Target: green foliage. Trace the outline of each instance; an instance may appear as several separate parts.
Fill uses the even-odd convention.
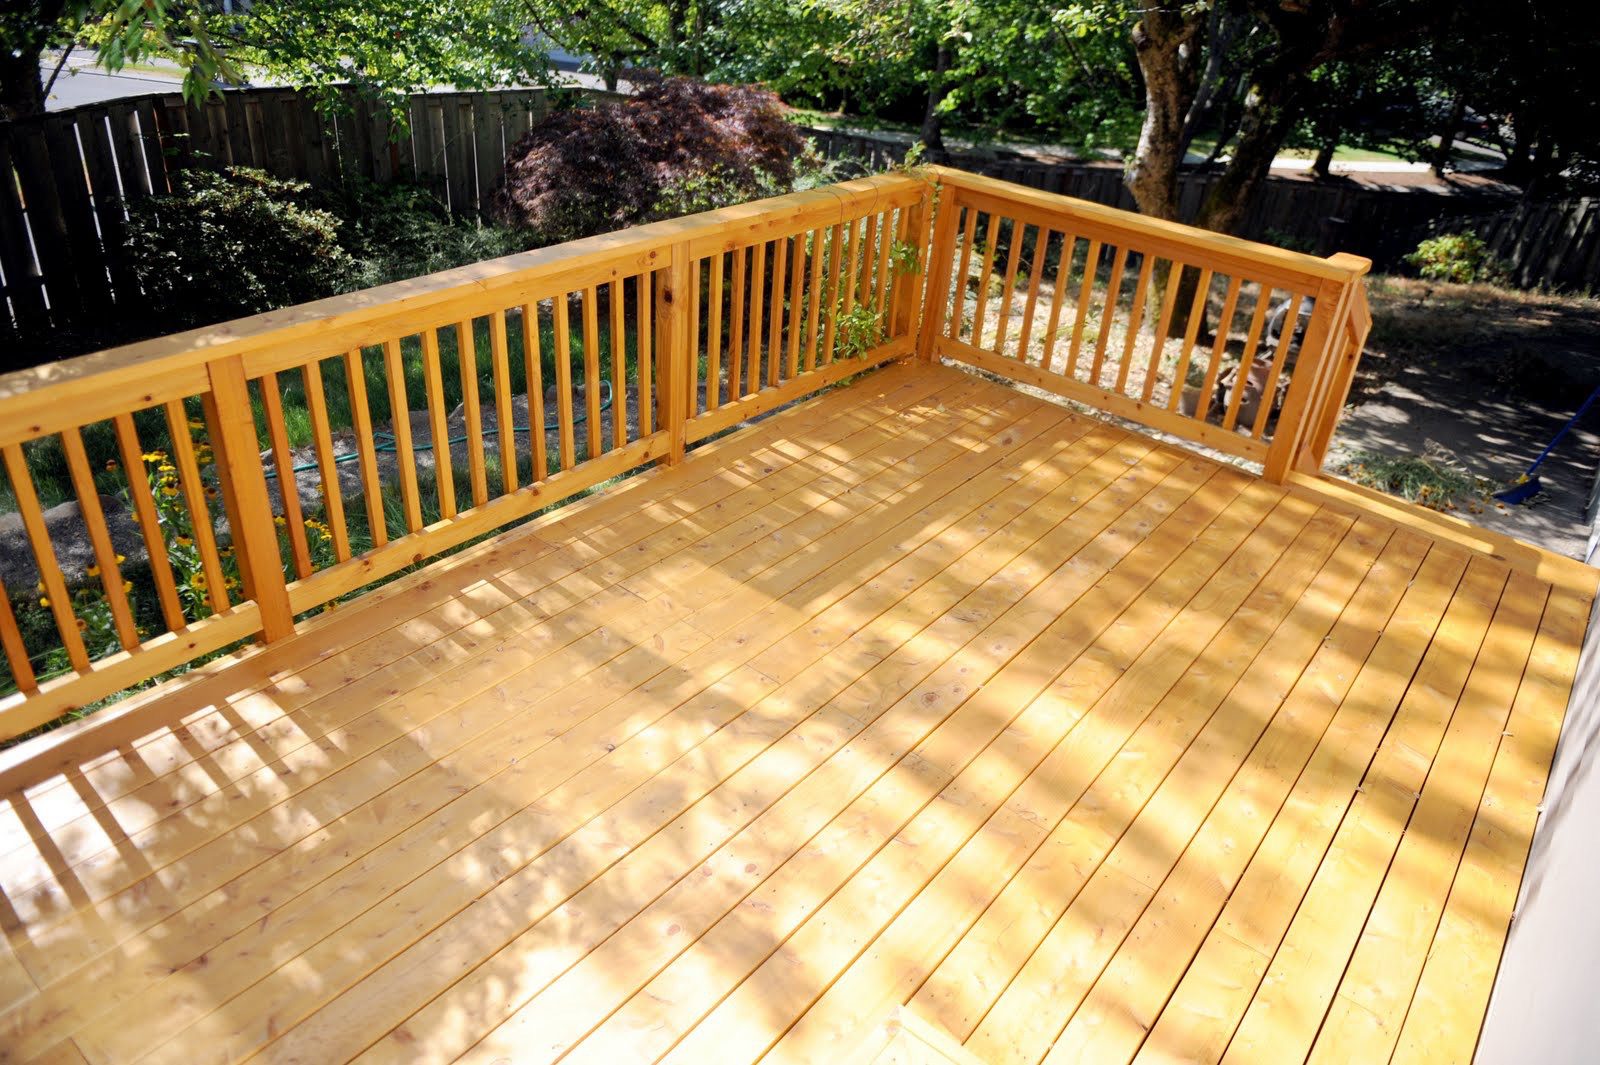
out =
[[[911,276],[919,275],[922,269],[920,257],[920,250],[916,244],[906,241],[896,240],[892,243],[889,253],[891,267],[895,274]]]
[[[146,296],[149,312],[170,331],[317,299],[346,287],[357,265],[340,241],[340,220],[317,205],[308,184],[278,179],[249,168],[228,168],[220,172],[185,171],[173,195],[142,200],[130,208],[125,249],[127,261]]]
[[[344,289],[362,288],[418,276],[527,250],[533,243],[532,234],[510,227],[485,224],[473,219],[455,219],[427,189],[411,184],[379,185],[365,180],[348,185],[326,200],[326,206],[342,220],[341,239],[357,264]]]
[[[1481,237],[1471,231],[1432,237],[1422,241],[1415,251],[1405,256],[1405,261],[1416,268],[1423,279],[1466,284],[1481,281],[1493,281],[1500,276],[1501,271]]]
[[[805,143],[774,94],[754,86],[710,85],[684,78],[639,78],[644,83],[632,98],[620,103],[552,112],[511,150],[497,207],[502,220],[531,230],[545,243],[564,241],[690,211],[719,207],[790,189]]]
[[[1420,457],[1387,455],[1374,452],[1357,452],[1344,464],[1341,473],[1355,482],[1441,512],[1463,509],[1477,513],[1492,496],[1493,485],[1461,468],[1442,452],[1431,452]]]
[[[849,312],[838,316],[835,346],[835,357],[839,359],[861,358],[881,340],[883,316],[873,305],[858,305]]]

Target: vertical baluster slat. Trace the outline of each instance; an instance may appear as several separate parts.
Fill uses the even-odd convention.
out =
[[[766,381],[769,387],[778,385],[781,360],[784,312],[784,299],[787,261],[787,240],[781,239],[770,243],[773,261],[768,306]]]
[[[1115,391],[1125,395],[1127,383],[1135,353],[1153,269],[1154,255],[1142,254],[1126,330],[1121,361],[1119,366]]]
[[[609,354],[611,362],[612,411],[612,445],[616,448],[624,447],[627,441],[626,398],[626,353],[623,298],[623,281],[614,280],[608,283],[609,323]]]
[[[1051,309],[1048,316],[1039,365],[1043,370],[1050,371],[1054,360],[1054,353],[1059,336],[1064,299],[1076,242],[1076,236],[1064,232],[1061,237],[1057,268],[1051,296]]]
[[[453,462],[449,440],[448,409],[443,389],[443,375],[436,329],[429,327],[422,332],[422,355],[424,383],[435,464],[435,480],[441,516],[446,519],[455,517],[457,510],[454,480]]]
[[[1005,342],[1009,333],[1011,310],[1015,297],[1015,288],[1025,245],[1027,225],[1020,221],[1013,221],[1008,245],[1006,267],[1003,277],[994,350],[996,354],[1004,355]]]
[[[707,304],[707,340],[706,411],[714,411],[722,405],[721,395],[722,385],[722,351],[724,307],[724,254],[716,253],[710,257],[710,274]]]
[[[789,243],[790,263],[789,271],[790,277],[787,339],[785,365],[786,375],[790,380],[799,374],[799,353],[804,315],[803,291],[805,268],[805,254],[806,234],[801,233],[793,236]]]
[[[396,459],[400,477],[400,487],[407,530],[412,533],[419,532],[423,525],[421,512],[416,457],[411,434],[410,413],[401,348],[399,340],[391,339],[384,342],[383,351],[391,416],[391,430],[395,443]]]
[[[378,471],[372,421],[366,386],[363,351],[358,346],[344,355],[344,368],[363,485],[365,510],[368,518],[369,534],[374,547],[382,547],[388,539],[382,499],[382,486]]]
[[[842,223],[831,227],[823,287],[825,306],[825,320],[822,347],[817,360],[818,365],[825,366],[832,363],[837,330],[837,321],[841,304],[841,286],[843,274],[843,255],[844,227]]]
[[[1243,398],[1259,345],[1272,290],[1270,286],[1261,283],[1258,287],[1256,304],[1252,314],[1244,348],[1242,352],[1236,373],[1232,392],[1222,424],[1224,430],[1232,432],[1236,427]]]
[[[689,284],[690,288],[688,309],[689,317],[687,332],[689,347],[688,353],[690,381],[685,400],[687,417],[694,418],[701,410],[701,401],[697,393],[700,372],[700,337],[702,306],[701,260],[695,259],[689,263]]]
[[[752,395],[761,389],[765,267],[769,244],[758,244],[749,249],[751,255],[748,333],[744,379],[744,395]]]
[[[481,402],[478,383],[478,366],[475,336],[472,320],[466,319],[456,323],[458,364],[467,439],[466,446],[472,495],[475,506],[483,505],[488,499],[484,440],[483,436]]]
[[[977,304],[974,314],[971,343],[977,347],[982,347],[982,338],[988,314],[989,284],[994,270],[995,248],[1001,220],[997,215],[990,213],[981,252],[982,258],[977,293]]]
[[[531,448],[532,478],[534,482],[543,481],[549,474],[541,342],[538,318],[538,302],[529,302],[522,307],[523,341],[526,383],[528,399]]]
[[[741,380],[744,353],[744,319],[746,300],[746,259],[748,248],[734,250],[731,284],[728,334],[729,346],[727,361],[727,400],[730,404],[745,393]]]
[[[515,442],[516,432],[510,374],[508,343],[504,312],[497,310],[488,315],[497,425],[498,447],[502,471],[502,494],[517,490],[519,483]]]
[[[327,523],[334,548],[336,561],[345,562],[351,557],[348,530],[344,511],[342,491],[338,477],[337,458],[333,446],[330,423],[320,364],[316,359],[302,367],[302,378],[306,393],[308,410],[318,464]]]
[[[172,573],[166,542],[143,461],[143,451],[131,413],[122,413],[115,416],[113,423],[123,464],[127,474],[129,493],[145,547],[149,566],[168,630],[176,631],[187,625]]]
[[[1178,362],[1175,368],[1167,406],[1170,412],[1178,410],[1182,394],[1187,385],[1187,377],[1200,325],[1204,318],[1213,272],[1209,267],[1201,271],[1188,316]]]
[[[260,389],[274,460],[286,533],[289,541],[293,565],[298,578],[304,579],[310,575],[312,570],[292,452],[289,445],[280,389],[275,372],[266,372],[260,380]]]
[[[961,242],[961,250],[953,287],[954,295],[947,335],[952,338],[959,338],[965,313],[966,291],[976,231],[977,208],[965,206]]]
[[[173,451],[173,458],[179,477],[179,485],[189,512],[194,542],[201,561],[201,573],[206,585],[206,598],[217,613],[227,610],[230,604],[205,490],[190,434],[187,411],[181,401],[173,400],[164,405]]]
[[[654,407],[653,394],[656,378],[654,324],[653,272],[647,270],[636,278],[637,310],[636,345],[637,352],[639,432],[642,438],[654,432]]]
[[[0,650],[4,651],[11,673],[13,681],[20,692],[30,694],[37,692],[38,687],[36,676],[24,645],[8,593],[0,581]]]
[[[1283,372],[1298,326],[1300,307],[1307,297],[1299,292],[1290,292],[1284,327],[1278,338],[1269,372],[1262,390],[1260,404],[1250,434],[1257,439],[1264,439],[1271,413],[1275,405],[1277,384]]]
[[[817,368],[820,349],[819,325],[823,299],[823,279],[822,270],[825,252],[826,230],[819,227],[811,232],[806,327],[804,368],[808,372]]]
[[[1018,360],[1026,363],[1031,342],[1039,292],[1048,247],[1053,234],[1049,229],[1039,228],[1035,238],[1034,251],[1030,265],[1022,322],[1018,333],[1017,352]]]
[[[1149,402],[1159,376],[1160,365],[1165,352],[1171,320],[1173,315],[1184,266],[1181,262],[1171,261],[1165,291],[1152,339],[1152,348],[1142,389],[1142,401]]]
[[[1119,246],[1115,251],[1106,290],[1090,373],[1090,383],[1097,388],[1101,386],[1105,355],[1116,314],[1117,303],[1124,277],[1128,252],[1126,246]]]
[[[1210,408],[1237,305],[1241,286],[1241,278],[1236,275],[1231,277],[1225,294],[1224,303],[1217,327],[1210,357],[1196,409],[1196,417],[1204,421]]]
[[[601,436],[601,377],[599,355],[597,289],[592,286],[582,291],[582,335],[584,358],[585,425],[586,459],[596,458],[603,450]]]
[[[0,449],[7,475],[17,502],[19,513],[39,571],[46,598],[71,667],[81,673],[89,667],[89,658],[71,605],[70,596],[45,524],[42,509],[21,444],[9,444]]]
[[[1093,286],[1097,276],[1102,244],[1100,240],[1090,240],[1086,252],[1085,262],[1075,305],[1075,318],[1068,359],[1067,376],[1076,378],[1081,352],[1083,339],[1092,303]]]
[[[555,351],[556,397],[558,421],[558,445],[560,469],[564,471],[575,466],[575,448],[572,369],[570,337],[570,312],[567,293],[560,293],[553,300],[553,319]]]
[[[123,649],[130,650],[136,648],[140,642],[115,551],[79,428],[69,428],[60,434],[68,465],[69,475],[79,501],[80,513],[84,521],[115,630]]]

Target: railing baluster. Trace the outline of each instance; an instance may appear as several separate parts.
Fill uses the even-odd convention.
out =
[[[348,529],[344,512],[342,490],[338,477],[337,460],[332,441],[330,424],[320,364],[317,359],[312,359],[302,369],[302,380],[306,391],[308,410],[321,481],[328,526],[337,562],[347,561],[351,556]]]
[[[683,302],[689,288],[690,252],[687,244],[679,243],[672,246],[670,266],[664,273],[660,300],[661,320],[657,323],[664,356],[660,361],[661,378],[668,444],[667,462],[672,465],[682,462],[685,454],[686,416],[685,391],[693,386],[693,372],[688,333],[689,317]]]
[[[732,403],[742,396],[745,390],[741,380],[744,357],[744,317],[747,297],[746,288],[746,259],[749,249],[741,248],[733,251],[733,265],[730,292],[729,324],[728,331],[729,347],[727,361],[727,402]]]
[[[427,327],[422,334],[422,359],[425,391],[433,449],[436,490],[442,519],[454,518],[457,513],[452,453],[449,440],[448,409],[443,389],[443,377],[437,330]]]
[[[724,253],[718,252],[710,257],[710,281],[707,305],[707,340],[706,411],[714,411],[722,407],[722,333],[724,294]]]
[[[1222,424],[1223,429],[1230,432],[1235,430],[1243,397],[1248,385],[1248,377],[1253,367],[1262,333],[1272,291],[1270,286],[1261,283],[1258,287],[1256,303],[1248,330],[1246,340],[1235,375],[1233,388]]]
[[[3,582],[0,582],[0,648],[4,651],[13,681],[20,693],[31,694],[38,691],[37,679],[23,642],[10,599]]]
[[[614,280],[608,283],[609,323],[609,355],[611,363],[612,407],[612,444],[614,448],[621,448],[627,444],[627,428],[626,351],[622,281]]]
[[[1194,414],[1197,419],[1204,420],[1210,408],[1232,324],[1236,311],[1242,280],[1236,275],[1230,278],[1224,300],[1224,304],[1215,333],[1213,346],[1202,388]]]
[[[1063,232],[1061,239],[1061,249],[1058,256],[1058,265],[1052,289],[1051,304],[1039,365],[1044,370],[1051,371],[1054,361],[1054,353],[1060,330],[1060,323],[1066,288],[1077,239],[1071,232]]]
[[[1017,357],[1019,361],[1026,363],[1031,342],[1039,292],[1044,266],[1053,232],[1046,228],[1038,227],[1026,290],[1022,322],[1018,333]]]
[[[1302,293],[1292,292],[1288,295],[1287,314],[1283,330],[1278,336],[1267,378],[1262,389],[1259,407],[1250,434],[1257,439],[1264,439],[1268,422],[1275,407],[1277,383],[1285,367],[1287,357],[1293,344],[1293,338],[1298,327],[1299,307],[1306,297]]]
[[[360,347],[354,347],[344,355],[344,368],[348,398],[351,411],[363,488],[363,499],[369,527],[369,536],[375,548],[387,544],[388,538],[382,498],[382,484],[378,470],[371,412],[366,385],[364,353]]]
[[[71,603],[70,597],[43,516],[43,512],[21,444],[8,444],[0,452],[39,573],[42,586],[71,667],[81,673],[89,667],[89,660]]]
[[[165,405],[174,460],[179,476],[179,485],[189,512],[194,543],[202,564],[201,574],[205,583],[205,597],[218,613],[228,609],[230,604],[215,536],[215,531],[191,438],[187,412],[182,402],[174,399]]]
[[[1213,271],[1209,268],[1203,268],[1200,274],[1190,309],[1178,361],[1175,367],[1167,405],[1169,410],[1176,411],[1179,407],[1183,391],[1187,386],[1187,375],[1200,326],[1205,314]]]
[[[818,366],[826,366],[832,363],[842,296],[841,285],[844,273],[843,254],[844,227],[839,223],[831,228],[827,256],[825,280],[823,284],[826,316],[822,346],[816,361]]]
[[[495,394],[498,446],[502,470],[502,495],[517,490],[519,483],[515,443],[516,431],[512,400],[508,345],[504,311],[497,310],[489,315],[490,346]]]
[[[1126,247],[1118,245],[1115,252],[1105,295],[1090,373],[1090,383],[1097,387],[1101,385],[1105,355],[1116,315],[1117,303],[1125,273],[1128,251]]]
[[[655,370],[655,356],[652,338],[652,317],[654,313],[654,300],[652,292],[652,271],[645,271],[636,277],[637,307],[637,332],[638,418],[641,438],[654,432],[654,403],[652,398]]]
[[[1076,378],[1084,334],[1092,301],[1092,289],[1097,276],[1102,244],[1100,240],[1090,240],[1087,247],[1084,268],[1075,306],[1075,317],[1066,373],[1068,377]]]
[[[597,287],[591,286],[581,292],[584,375],[586,460],[594,458],[604,451],[601,430],[601,377],[599,355]]]
[[[987,316],[989,297],[989,284],[993,270],[996,251],[995,246],[999,231],[1000,219],[994,212],[990,212],[984,241],[982,247],[983,260],[981,265],[977,293],[977,302],[972,329],[971,343],[975,347],[983,348],[982,337]]]
[[[976,232],[978,209],[969,205],[964,208],[965,215],[962,232],[962,244],[958,268],[956,272],[950,321],[944,335],[954,338],[959,338],[965,316],[966,290]],[[953,190],[946,190],[952,201],[952,210],[957,201]]]
[[[312,568],[293,457],[289,444],[280,391],[275,373],[269,372],[261,377],[259,383],[276,473],[286,532],[296,573],[301,580],[311,575]]]
[[[1154,263],[1154,255],[1143,252],[1130,309],[1123,350],[1115,388],[1116,393],[1126,395],[1127,383],[1136,349]]]
[[[113,422],[118,442],[119,451],[127,476],[128,488],[147,554],[147,560],[166,624],[171,631],[176,631],[188,625],[174,582],[164,533],[161,527],[143,458],[143,451],[131,413],[117,414]]]
[[[799,374],[799,349],[804,318],[803,294],[806,234],[802,232],[793,236],[788,243],[791,261],[789,268],[790,279],[786,357],[786,376],[791,379]],[[698,263],[692,265],[695,286],[694,297],[698,297]],[[698,340],[695,328],[696,318],[691,314],[691,340]],[[691,311],[698,310],[697,298],[691,298]]]
[[[808,372],[817,368],[821,346],[818,332],[823,299],[823,278],[822,271],[825,252],[826,230],[819,228],[811,231],[810,250],[808,307],[807,314],[805,368]]]
[[[420,504],[420,494],[416,464],[416,455],[412,440],[410,414],[402,356],[398,339],[388,339],[382,346],[390,408],[391,428],[400,480],[400,489],[407,528],[410,533],[418,532],[423,526]]]
[[[68,466],[70,478],[78,498],[80,513],[85,524],[107,602],[112,614],[113,624],[122,647],[127,650],[135,649],[140,642],[115,551],[79,429],[73,428],[60,433]]]
[[[525,372],[529,408],[529,420],[531,444],[532,482],[543,482],[549,475],[546,423],[540,330],[538,322],[538,302],[532,301],[523,305],[522,312]]]
[[[779,383],[780,369],[782,359],[783,323],[785,314],[784,299],[787,259],[786,251],[788,244],[786,238],[767,244],[772,250],[773,262],[768,303],[766,382],[769,387],[774,387]]]
[[[482,506],[488,499],[485,455],[478,378],[477,350],[472,319],[457,321],[456,328],[458,368],[467,439],[466,447],[472,496],[475,506]]]
[[[1169,268],[1164,295],[1152,338],[1152,348],[1141,393],[1142,401],[1149,402],[1160,375],[1160,365],[1164,358],[1169,332],[1184,269],[1184,263],[1169,260]]]
[[[570,316],[567,293],[562,292],[553,299],[553,312],[558,420],[560,469],[564,471],[575,466],[575,450],[572,373],[570,339]],[[644,321],[643,299],[641,298],[640,319]],[[641,401],[641,423],[644,416]]]

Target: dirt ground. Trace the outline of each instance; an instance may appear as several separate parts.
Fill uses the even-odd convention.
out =
[[[1487,286],[1442,285],[1402,278],[1374,278],[1370,287],[1375,323],[1352,396],[1328,462],[1333,471],[1357,452],[1421,457],[1431,452],[1448,454],[1458,466],[1503,488],[1525,469],[1600,381],[1600,301],[1511,291]],[[1539,471],[1545,492],[1529,504],[1509,508],[1490,501],[1477,512],[1464,507],[1456,516],[1572,557],[1582,558],[1588,540],[1587,504],[1600,462],[1600,407],[1598,403],[1562,442]]]

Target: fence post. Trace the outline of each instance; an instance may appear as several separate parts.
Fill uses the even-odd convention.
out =
[[[1263,477],[1275,483],[1284,483],[1290,472],[1302,466],[1320,422],[1331,392],[1352,296],[1370,265],[1369,261],[1341,253],[1331,257],[1329,261],[1348,270],[1348,277],[1320,280],[1313,294],[1315,302],[1311,318],[1297,354],[1292,380],[1264,464]],[[1292,335],[1293,323],[1286,323],[1285,328]]]
[[[927,265],[915,354],[919,360],[930,361],[934,358],[934,349],[937,338],[944,330],[945,316],[958,210],[953,187],[937,182],[927,200],[928,209],[936,213],[932,241],[923,250]]]
[[[203,395],[223,498],[246,593],[260,608],[263,637],[267,643],[292,635],[295,627],[256,432],[256,424],[240,355],[208,363],[210,390]],[[281,486],[285,491],[294,490],[292,486]]]
[[[669,266],[658,278],[657,314],[658,372],[657,384],[664,413],[661,424],[668,434],[669,448],[666,458],[667,465],[679,465],[685,456],[688,398],[692,393],[695,361],[692,357],[692,340],[688,333],[689,315],[685,301],[690,290],[690,253],[688,243],[680,241],[672,245]]]

